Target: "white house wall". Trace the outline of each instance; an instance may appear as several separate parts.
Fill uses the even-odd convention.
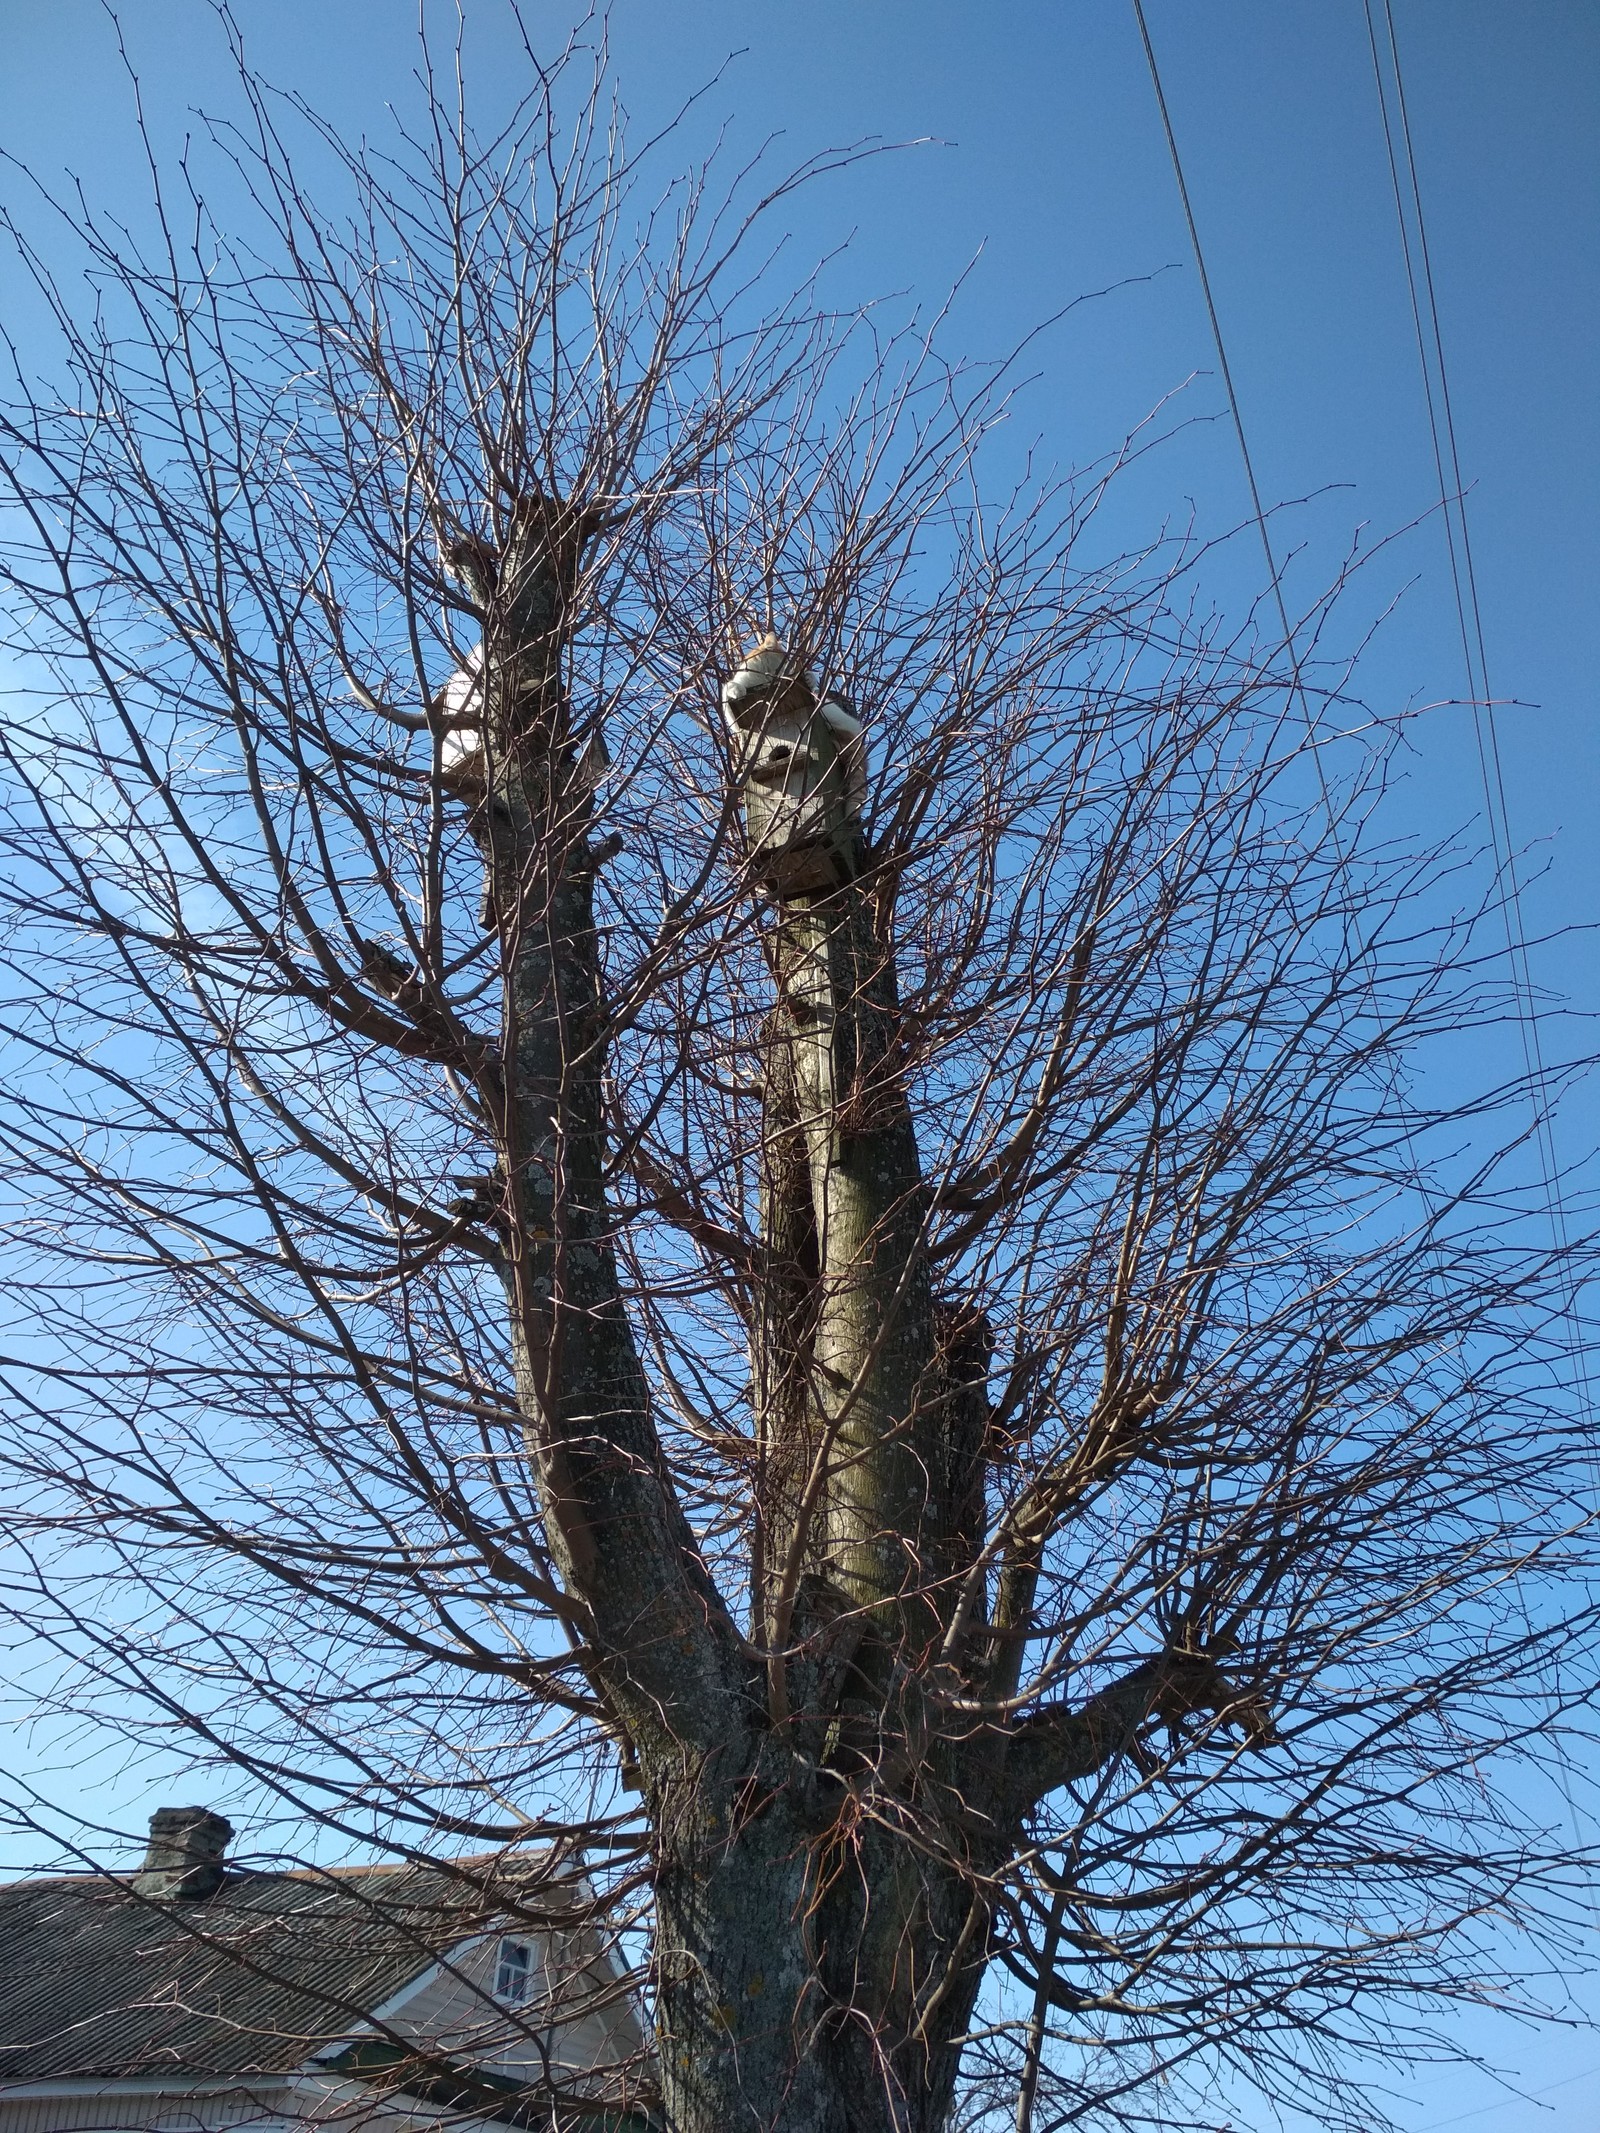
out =
[[[537,2080],[549,2067],[565,2077],[614,2068],[635,2060],[644,2045],[640,2029],[624,1994],[586,1935],[545,1936],[514,1931],[485,1937],[458,1951],[384,2015],[384,2030],[433,2046],[448,2056],[518,2080]],[[535,1952],[529,1999],[513,2009],[499,2007],[493,1991],[502,1937],[529,1942]],[[562,1999],[594,2002],[577,2016],[540,2035],[550,1983],[563,1986]],[[583,1983],[575,1995],[574,1971],[581,1971]]]
[[[509,2133],[505,2124],[464,2118],[456,2112],[431,2112],[422,2104],[405,2110],[376,2099],[364,2084],[321,2078],[293,2078],[255,2082],[249,2089],[187,2087],[178,2082],[48,2083],[0,2094],[0,2133],[244,2133],[301,2133],[312,2125],[328,2133],[462,2133]]]

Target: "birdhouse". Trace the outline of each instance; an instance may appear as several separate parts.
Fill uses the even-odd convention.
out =
[[[443,782],[458,791],[470,792],[481,786],[484,775],[483,725],[484,697],[481,645],[468,654],[465,665],[453,673],[434,699],[431,709],[440,733],[440,775]]]
[[[825,893],[856,875],[861,857],[861,819],[866,797],[866,758],[863,728],[844,699],[831,691],[819,701],[802,663],[771,634],[745,657],[721,691],[723,715],[734,747],[734,767],[753,861],[781,898]]]

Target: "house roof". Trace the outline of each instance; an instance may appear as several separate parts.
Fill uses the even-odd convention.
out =
[[[546,1919],[560,1903],[532,1853],[504,1858],[321,1873],[226,1871],[214,1892],[200,1900],[161,1901],[138,1894],[129,1880],[89,1873],[0,1885],[0,2089],[23,2082],[68,2078],[249,2076],[291,2073],[354,2031],[450,1949],[503,1921],[521,1898]]]

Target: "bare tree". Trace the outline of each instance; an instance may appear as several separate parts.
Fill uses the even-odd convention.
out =
[[[585,1858],[619,1932],[644,1935],[661,2108],[672,2129],[918,2129],[1003,2117],[1215,2123],[1231,2080],[1337,2119],[1364,2051],[1429,2052],[1428,2007],[1509,1994],[1500,1921],[1564,1917],[1564,1843],[1494,1773],[1550,1751],[1590,1679],[1585,1417],[1562,1382],[1567,1257],[1535,1249],[1476,1102],[1425,1113],[1407,1078],[1415,1048],[1502,1011],[1438,861],[1377,837],[1390,729],[1336,715],[1345,680],[1318,652],[1331,594],[1288,649],[1204,616],[1185,543],[1096,561],[1096,505],[1140,438],[1082,476],[994,493],[985,457],[1011,374],[945,362],[935,332],[776,289],[766,232],[805,170],[654,180],[666,143],[626,146],[600,61],[575,44],[486,139],[442,76],[386,151],[359,150],[241,68],[241,121],[212,129],[213,207],[186,165],[162,194],[154,249],[80,204],[40,202],[17,242],[60,336],[53,386],[17,372],[1,433],[15,692],[5,736],[7,1071],[13,1620],[135,1738],[174,1727],[306,1816],[406,1856],[549,1837]]]

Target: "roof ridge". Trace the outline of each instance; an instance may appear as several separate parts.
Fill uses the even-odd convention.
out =
[[[498,1861],[509,1862],[521,1856],[531,1861],[536,1857],[548,1855],[549,1847],[529,1845],[447,1857],[414,1859],[388,1862],[352,1863],[340,1866],[291,1868],[282,1870],[284,1878],[320,1879],[364,1874],[422,1872],[446,1874]]]
[[[530,1845],[445,1858],[344,1863],[340,1865],[273,1868],[228,1863],[224,1870],[224,1884],[249,1879],[314,1883],[416,1873],[453,1877],[454,1873],[500,1861],[508,1865],[523,1856],[531,1862],[549,1848]],[[121,1872],[103,1866],[50,1874],[0,1876],[0,1899],[17,1890],[55,1888],[83,1890],[98,1884],[129,1891],[139,1869],[133,1867]]]

